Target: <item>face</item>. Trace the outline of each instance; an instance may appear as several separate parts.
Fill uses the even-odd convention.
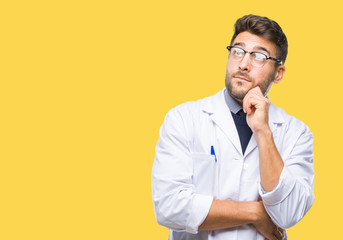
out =
[[[230,55],[228,60],[226,74],[225,82],[228,93],[235,99],[240,102],[241,102],[249,90],[257,86],[261,89],[262,93],[266,95],[272,83],[277,83],[281,81],[285,70],[284,66],[279,65],[275,67],[276,62],[269,60],[266,61],[263,67],[259,68],[252,65],[250,59],[250,54],[248,52],[241,61],[237,62],[230,60]],[[263,38],[248,32],[241,32],[234,40],[231,46],[237,46],[249,51],[255,51],[260,52],[272,57],[276,58],[276,48],[275,44]]]

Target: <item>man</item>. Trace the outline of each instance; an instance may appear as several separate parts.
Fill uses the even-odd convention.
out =
[[[277,23],[265,17],[247,15],[237,20],[234,34],[231,41],[225,79],[226,88],[213,96],[193,102],[183,104],[173,109],[168,113],[160,130],[160,136],[156,148],[156,154],[152,174],[152,185],[154,209],[158,223],[170,229],[169,239],[231,239],[255,240],[264,239],[287,239],[285,229],[291,227],[300,221],[312,206],[314,200],[313,137],[307,126],[271,103],[266,96],[272,84],[281,82],[285,71],[284,63],[287,55],[288,42],[285,35]]]

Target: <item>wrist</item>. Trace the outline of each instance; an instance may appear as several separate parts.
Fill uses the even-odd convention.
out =
[[[253,202],[251,216],[251,224],[253,224],[254,225],[259,223],[263,217],[263,214],[261,214],[265,211],[264,208],[262,200],[257,202]]]
[[[247,212],[248,220],[249,224],[253,224],[253,225],[259,221],[260,219],[260,210],[263,205],[261,201],[257,202],[248,202],[249,204],[245,209]]]
[[[259,130],[256,130],[252,133],[254,133],[254,136],[257,142],[257,143],[266,139],[269,139],[273,137],[272,132],[269,126],[269,125],[264,128]]]

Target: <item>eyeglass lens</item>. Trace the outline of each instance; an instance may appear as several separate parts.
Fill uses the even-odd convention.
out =
[[[256,52],[252,52],[250,55],[251,64],[257,67],[262,67],[264,64],[266,60],[266,56],[264,54]],[[231,51],[231,59],[234,61],[241,61],[244,57],[246,53],[243,49],[235,47],[232,47],[230,53]]]

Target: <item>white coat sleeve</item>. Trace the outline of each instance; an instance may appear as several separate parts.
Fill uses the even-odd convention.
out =
[[[160,130],[160,137],[157,143],[155,157],[152,172],[152,190],[154,209],[155,215],[158,223],[171,229],[177,231],[186,231],[194,234],[198,232],[199,225],[203,222],[207,215],[213,200],[212,196],[201,195],[196,193],[192,180],[193,176],[193,163],[191,157],[189,143],[191,138],[187,136],[191,127],[186,127],[186,125],[192,126],[191,119],[173,108],[167,115],[163,124]]]
[[[264,192],[260,184],[260,193],[266,210],[275,224],[282,228],[286,229],[291,227],[298,223],[305,215],[311,207],[314,201],[314,174],[313,151],[313,136],[307,126],[303,125],[304,127],[299,129],[298,133],[293,135],[287,143],[290,148],[289,153],[284,161],[284,167],[281,173],[277,186],[270,192]],[[295,142],[295,144],[291,144],[291,142]]]

